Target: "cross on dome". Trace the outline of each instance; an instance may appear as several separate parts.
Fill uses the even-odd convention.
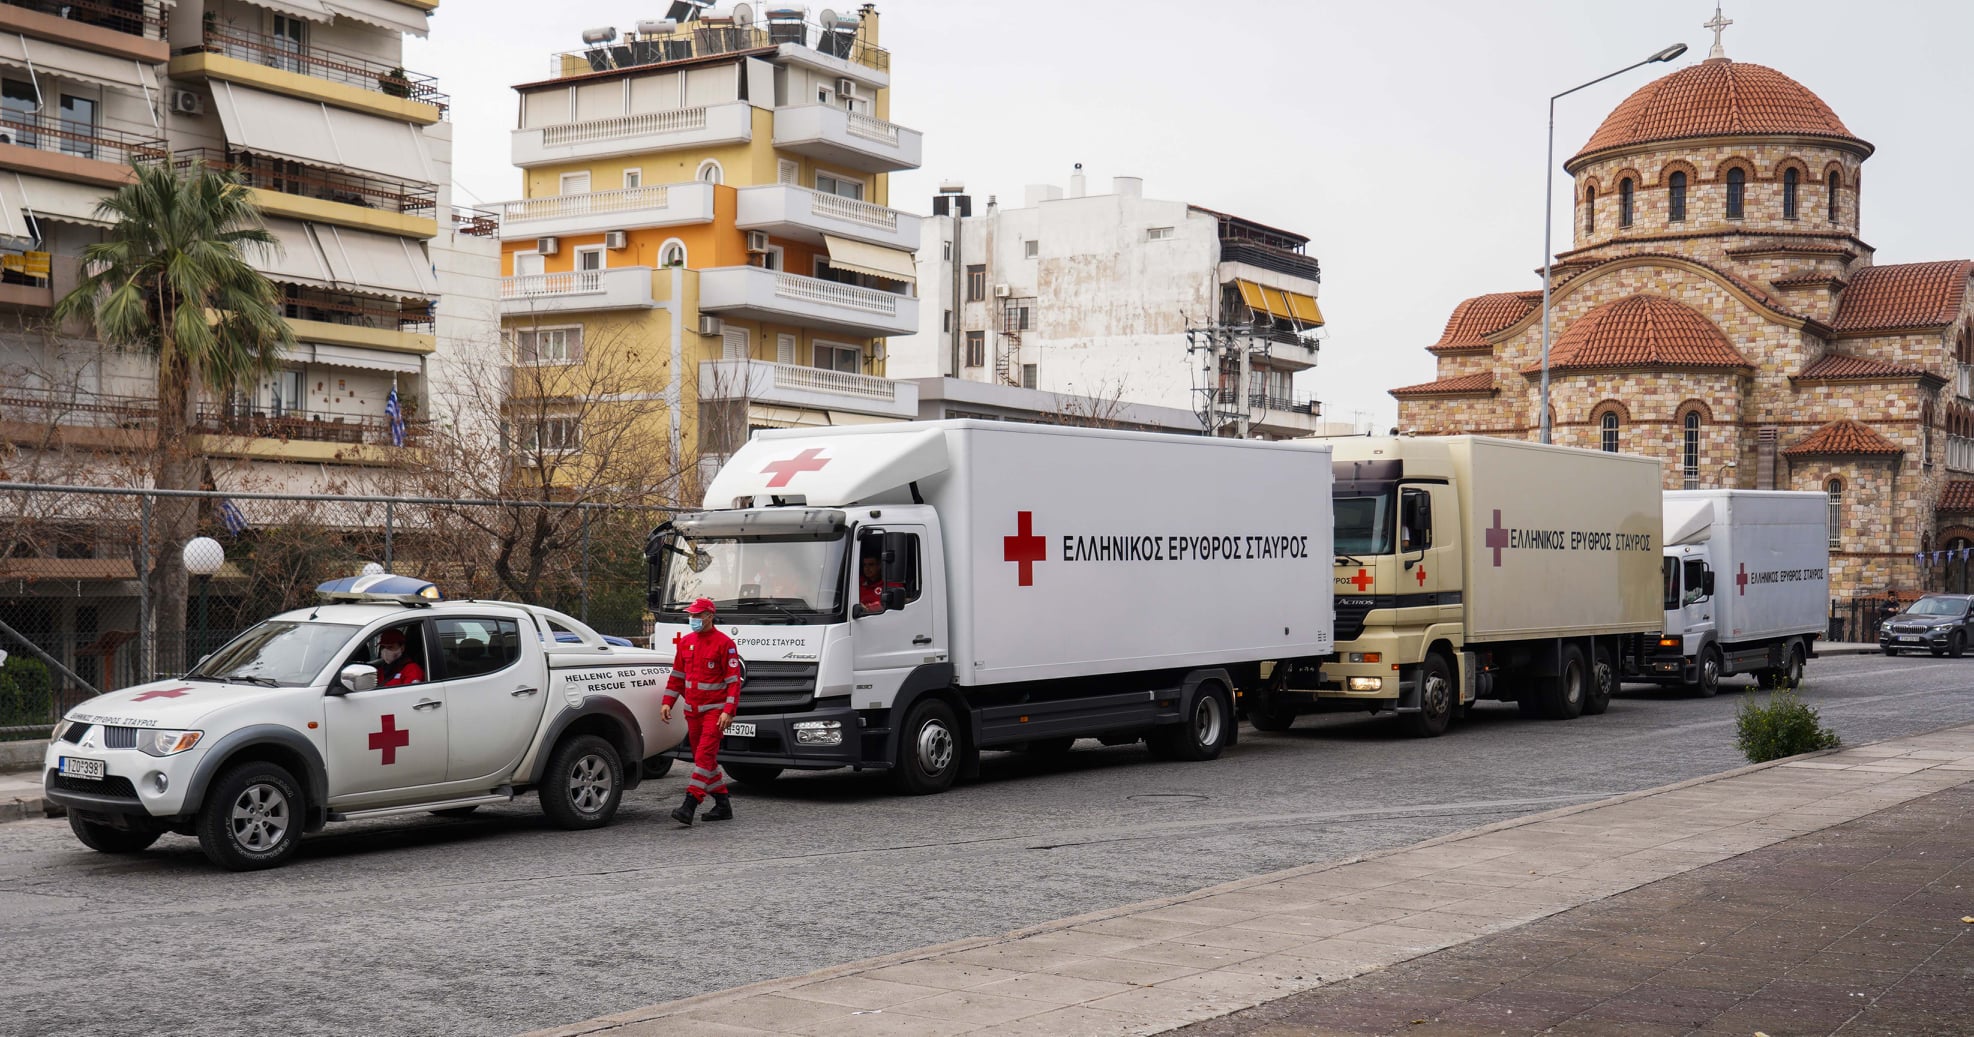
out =
[[[1717,4],[1714,17],[1707,22],[1702,24],[1702,28],[1711,30],[1714,34],[1714,41],[1709,54],[1709,59],[1726,58],[1721,40],[1722,30],[1735,23],[1731,20],[1723,17],[1720,5]]]

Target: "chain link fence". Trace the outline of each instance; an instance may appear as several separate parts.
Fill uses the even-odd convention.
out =
[[[565,611],[609,635],[646,638],[644,541],[672,511],[541,501],[468,500],[87,488],[0,482],[0,651],[0,740],[42,738],[61,714],[94,694],[180,673],[235,635],[272,614],[313,603],[319,583],[360,574],[371,562],[392,573],[430,580],[448,597],[525,601]],[[226,557],[215,573],[185,577],[183,602],[172,601],[170,569],[193,535],[219,541]]]

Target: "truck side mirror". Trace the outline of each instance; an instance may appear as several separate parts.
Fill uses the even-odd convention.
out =
[[[339,671],[338,680],[341,691],[334,687],[330,689],[330,694],[336,694],[371,691],[377,687],[378,675],[374,667],[363,664],[351,664]]]
[[[1715,591],[1715,573],[1709,569],[1704,575],[1702,579],[1702,589],[1703,595],[1710,597],[1714,595]]]
[[[888,532],[884,534],[882,560],[882,578],[885,585],[897,584],[902,586],[909,582],[911,575],[910,568],[914,537],[909,533]]]
[[[880,591],[880,599],[886,611],[893,611],[904,608],[907,603],[905,589],[896,587],[889,587]]]

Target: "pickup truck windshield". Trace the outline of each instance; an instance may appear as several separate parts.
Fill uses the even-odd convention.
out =
[[[1334,499],[1334,550],[1343,555],[1381,555],[1391,553],[1392,528],[1389,518],[1391,496],[1387,494],[1365,496],[1341,496]]]
[[[680,544],[681,549],[700,554],[704,562],[697,572],[684,556],[674,553],[667,563],[662,590],[662,613],[680,612],[698,597],[712,598],[724,618],[742,615],[762,621],[804,624],[826,621],[842,611],[843,567],[847,552],[847,538],[840,536],[826,539],[811,536],[773,537],[701,538]]]
[[[1961,600],[1949,598],[1922,598],[1911,605],[1905,612],[1909,615],[1932,616],[1948,616],[1957,617],[1963,615],[1966,609],[1966,603]]]
[[[304,687],[310,685],[326,666],[346,647],[359,627],[341,624],[268,621],[244,632],[186,674],[192,678],[283,687]]]

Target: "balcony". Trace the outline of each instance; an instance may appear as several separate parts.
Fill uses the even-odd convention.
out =
[[[437,236],[437,190],[434,186],[377,175],[344,172],[275,159],[197,147],[176,152],[172,161],[181,169],[200,162],[208,168],[236,174],[246,186],[254,189],[256,203],[268,214],[420,238]]]
[[[196,410],[191,432],[288,441],[393,446],[389,419],[381,415],[358,415],[330,414],[294,409],[282,411],[252,410],[202,403]],[[429,422],[422,419],[406,419],[405,424],[406,445],[411,445],[427,431]]]
[[[657,306],[652,287],[654,267],[624,267],[591,271],[575,271],[502,277],[501,303],[503,317],[653,308]]]
[[[1322,412],[1320,401],[1307,396],[1276,396],[1263,392],[1248,393],[1246,414],[1251,434],[1280,438],[1297,438],[1312,435],[1319,430]],[[1222,389],[1216,393],[1216,417],[1223,427],[1233,425],[1240,419],[1239,393],[1234,390]]]
[[[205,25],[201,46],[183,49],[169,64],[172,77],[195,79],[214,78],[410,122],[429,124],[444,119],[451,100],[438,90],[435,78],[376,61],[213,22]]]
[[[773,236],[821,245],[825,233],[911,252],[917,250],[920,238],[920,218],[864,201],[827,194],[796,186],[775,184],[741,188],[737,193],[737,227],[746,230],[765,230]]]
[[[695,182],[543,197],[505,202],[500,205],[500,234],[506,240],[526,239],[552,235],[594,234],[611,230],[664,227],[708,223],[714,219],[714,189],[712,184]]]
[[[767,321],[823,329],[858,337],[883,337],[914,334],[918,326],[918,299],[909,296],[751,266],[711,268],[701,272],[699,310],[732,318]]]
[[[1309,280],[1321,284],[1320,264],[1317,258],[1285,248],[1249,242],[1222,239],[1220,259],[1222,263],[1242,264],[1266,271]],[[1231,279],[1234,274],[1230,272],[1223,280]]]
[[[840,167],[869,172],[893,172],[918,168],[921,163],[922,133],[832,105],[813,104],[775,109],[773,146]]]
[[[844,411],[910,421],[918,416],[918,385],[875,376],[752,360],[702,361],[699,371],[699,398],[703,401],[730,400],[806,409]]]
[[[0,0],[0,31],[56,41],[119,58],[151,64],[163,63],[169,56],[164,15],[141,0]]]
[[[753,135],[752,106],[745,101],[564,123],[512,132],[512,163],[523,168],[542,165],[676,149],[705,147],[750,142]]]
[[[466,206],[454,205],[452,209],[451,222],[458,233],[473,237],[498,237],[500,229],[499,215],[493,211]]]
[[[156,398],[108,395],[69,389],[52,389],[21,386],[0,386],[0,440],[28,447],[60,447],[107,451],[148,451],[154,447],[157,413]]]
[[[105,186],[119,186],[130,181],[132,163],[164,160],[170,156],[165,139],[150,132],[134,132],[58,119],[42,121],[29,114],[10,111],[0,116],[0,168]]]

